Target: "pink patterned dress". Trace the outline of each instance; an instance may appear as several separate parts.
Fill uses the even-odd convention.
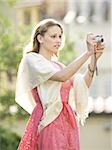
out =
[[[59,116],[52,122],[48,125],[39,133],[38,130],[38,126],[43,114],[43,109],[41,101],[38,94],[37,88],[34,88],[32,91],[33,96],[37,104],[32,113],[27,124],[27,126],[23,137],[22,138],[18,148],[18,150],[78,150],[80,149],[79,142],[79,131],[78,124],[76,119],[76,115],[74,113],[72,109],[68,103],[70,88],[72,87],[72,83],[71,81],[67,81],[67,82],[62,83],[62,86],[60,92],[62,100],[63,106],[63,108]]]

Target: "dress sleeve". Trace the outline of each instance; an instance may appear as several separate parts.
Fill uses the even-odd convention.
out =
[[[23,57],[19,66],[18,73],[17,73],[16,90],[15,99],[18,104],[29,113],[31,114],[33,110],[36,105],[36,103],[33,97],[32,98],[31,90],[39,85],[44,83],[45,82],[53,75],[59,70],[55,69],[51,62],[44,58],[42,55],[34,53],[28,53],[30,54],[25,54],[27,55]]]
[[[85,120],[88,116],[89,111],[88,110],[88,97],[89,93],[88,88],[83,77],[84,76],[80,74],[76,74],[73,79],[73,86],[75,97],[76,110],[78,117],[78,118],[81,123],[81,125],[84,125]]]

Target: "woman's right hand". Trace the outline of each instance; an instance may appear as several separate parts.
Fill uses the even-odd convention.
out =
[[[98,43],[96,40],[96,36],[94,34],[90,33],[91,34],[87,34],[86,42],[87,44],[87,48],[89,56],[91,56],[93,54],[94,55],[95,53],[96,57],[96,60],[103,54],[105,46],[104,42]]]
[[[90,33],[88,34],[87,35],[86,39],[87,49],[88,53],[90,56],[95,53],[95,47],[97,44],[96,40],[95,39],[95,35],[91,33]]]

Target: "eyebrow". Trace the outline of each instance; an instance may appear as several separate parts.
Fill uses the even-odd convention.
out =
[[[57,33],[48,33],[48,35],[57,35]],[[63,33],[59,34],[59,35],[63,35],[61,34]]]

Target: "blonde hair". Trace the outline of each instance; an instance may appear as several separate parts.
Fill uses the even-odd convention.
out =
[[[30,52],[34,52],[39,53],[40,44],[37,38],[37,37],[39,34],[43,36],[44,36],[44,35],[47,31],[49,27],[56,26],[60,27],[62,33],[63,35],[63,28],[61,24],[57,21],[53,19],[45,19],[41,21],[35,26],[35,27],[32,33],[30,45],[29,43],[26,47],[27,48],[25,48],[27,53]]]

